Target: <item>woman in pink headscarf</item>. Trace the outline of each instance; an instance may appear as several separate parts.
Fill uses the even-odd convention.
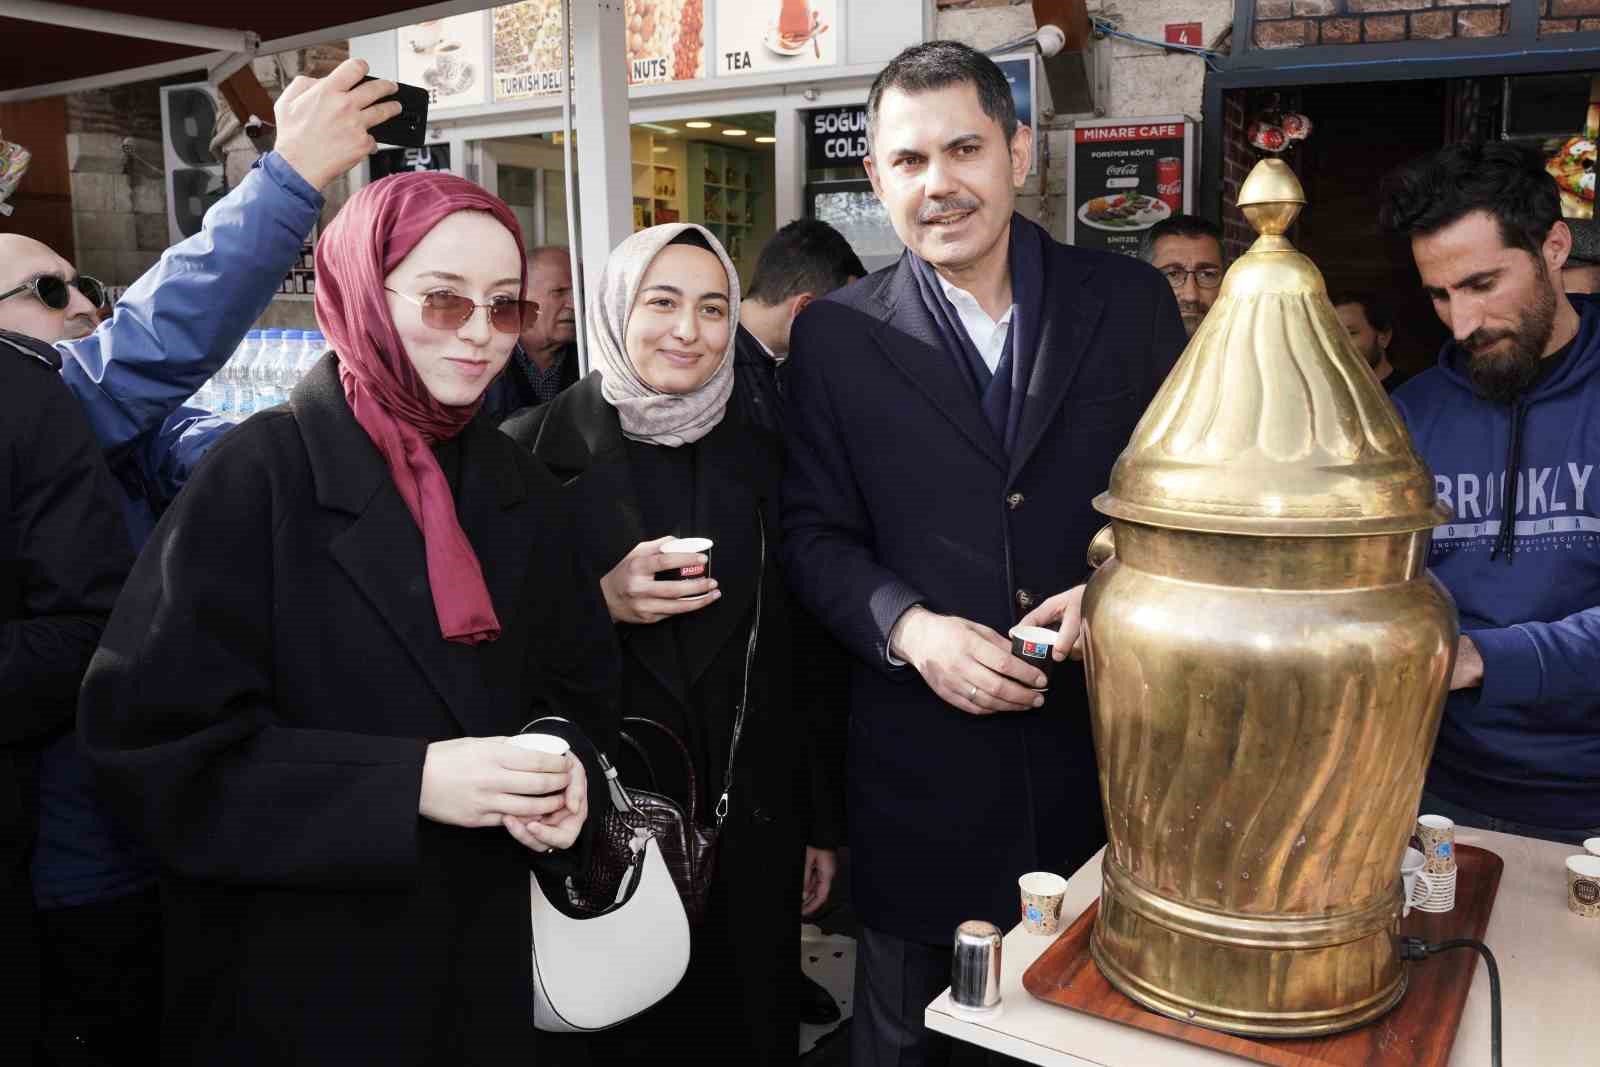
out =
[[[81,736],[115,802],[164,859],[169,929],[164,1064],[535,1064],[530,995],[529,865],[564,869],[586,821],[588,772],[581,760],[520,749],[505,738],[547,713],[603,731],[614,710],[617,649],[596,579],[585,570],[557,484],[521,449],[475,415],[482,393],[504,366],[527,315],[521,233],[502,201],[451,175],[407,173],[368,186],[347,204],[319,243],[317,317],[334,348],[280,407],[254,416],[218,445],[162,522],[129,580],[85,684]]]

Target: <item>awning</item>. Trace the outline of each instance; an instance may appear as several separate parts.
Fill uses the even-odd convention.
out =
[[[265,56],[494,6],[492,0],[456,0],[414,7],[390,0],[319,0],[315,3],[269,2],[219,4],[211,0],[0,0],[0,104],[164,77],[191,71],[211,71],[258,53]]]

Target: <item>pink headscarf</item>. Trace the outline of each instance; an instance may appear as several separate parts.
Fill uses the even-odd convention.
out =
[[[393,322],[384,290],[386,277],[442,218],[461,210],[485,211],[494,216],[523,248],[518,221],[503,202],[468,180],[444,173],[420,172],[395,175],[366,186],[346,203],[316,245],[316,318],[338,356],[343,389],[352,412],[384,457],[398,491],[423,535],[430,588],[444,638],[469,645],[495,639],[501,631],[478,559],[458,521],[451,490],[430,446],[456,436],[477,412],[479,405],[447,406],[434,399],[416,373]],[[520,293],[526,295],[526,266]]]

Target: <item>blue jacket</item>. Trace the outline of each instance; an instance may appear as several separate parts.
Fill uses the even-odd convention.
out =
[[[1483,685],[1450,694],[1429,776],[1429,788],[1446,799],[1504,819],[1551,828],[1600,827],[1600,478],[1593,477],[1600,464],[1600,300],[1573,298],[1581,326],[1566,362],[1522,399],[1518,452],[1508,465],[1514,409],[1478,398],[1467,383],[1464,352],[1449,343],[1435,366],[1398,389],[1394,399],[1419,452],[1434,472],[1438,494],[1455,516],[1435,529],[1429,566],[1456,599],[1462,631],[1474,641],[1484,661]],[[1491,560],[1502,519],[1501,493],[1507,468],[1515,470],[1511,553]]]
[[[125,515],[137,550],[149,536],[159,515],[201,458],[229,424],[200,410],[180,407],[222,366],[272,299],[318,217],[324,199],[280,157],[271,152],[230,193],[207,213],[202,231],[167,250],[157,264],[129,288],[110,316],[90,337],[58,344],[62,379],[76,397],[125,494]],[[66,907],[112,898],[150,885],[155,874],[149,858],[97,806],[88,769],[70,732],[47,749],[42,757],[39,837],[32,863],[33,892],[40,908]]]

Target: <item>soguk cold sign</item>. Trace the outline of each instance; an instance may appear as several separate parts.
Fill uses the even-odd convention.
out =
[[[814,110],[808,113],[807,137],[808,166],[812,168],[847,167],[860,164],[868,154],[866,131],[866,108],[858,105]]]

